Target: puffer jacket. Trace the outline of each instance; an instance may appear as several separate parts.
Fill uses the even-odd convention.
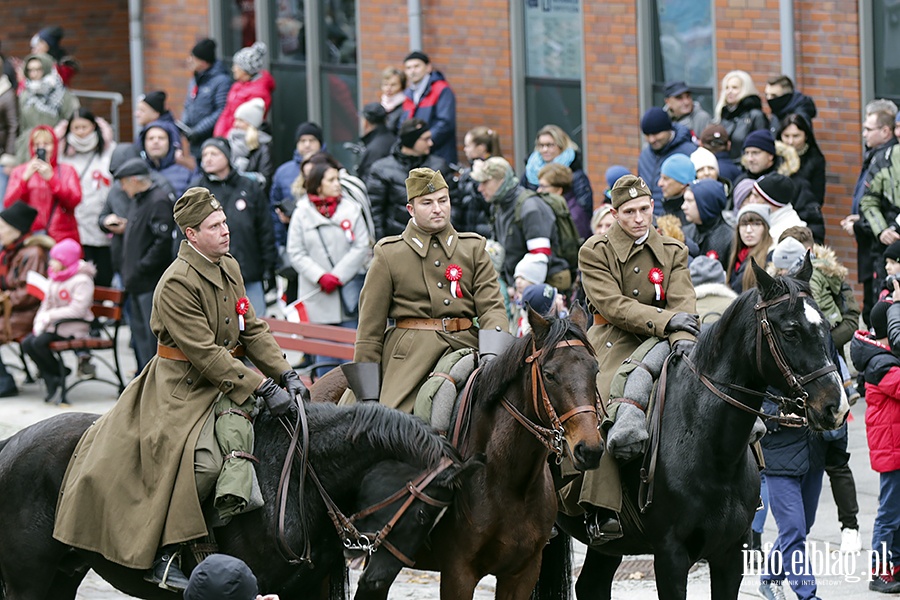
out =
[[[391,155],[375,162],[365,182],[368,192],[374,224],[376,241],[388,235],[399,235],[404,231],[409,220],[409,214],[406,209],[407,197],[405,181],[412,169],[426,167],[441,172],[450,189],[451,205],[456,201],[456,181],[453,173],[445,160],[434,154],[415,156],[402,153],[400,143],[396,142],[392,149]]]
[[[851,341],[851,359],[856,367],[864,373],[866,405],[865,421],[871,468],[881,473],[900,470],[900,359],[892,353],[889,347],[883,346],[873,339],[872,335],[859,330]],[[888,312],[889,327],[894,324],[896,334],[896,328],[900,319],[900,305],[893,305]]]
[[[93,264],[80,260],[77,272],[64,281],[49,280],[49,287],[34,319],[33,332],[37,336],[46,331],[50,331],[65,338],[83,338],[88,336],[90,331],[90,323],[93,319],[91,308],[93,303],[95,268]],[[59,323],[65,319],[81,319],[82,321]]]
[[[828,320],[832,329],[843,321],[843,308],[842,285],[848,274],[848,269],[839,262],[833,250],[829,247],[816,244],[812,250],[812,264],[814,268],[810,281],[812,296],[821,311]]]
[[[228,92],[225,105],[215,124],[213,131],[213,137],[226,137],[233,126],[235,111],[240,105],[254,98],[260,98],[264,101],[266,114],[271,106],[272,94],[276,86],[274,78],[267,70],[262,70],[249,81],[235,81],[231,86]]]
[[[200,156],[202,142],[212,136],[215,125],[225,106],[232,81],[231,75],[221,61],[216,61],[209,69],[201,73],[195,73],[189,84],[181,120],[192,130],[188,138],[191,145],[191,152],[196,157]]]
[[[662,203],[663,195],[662,191],[658,184],[661,165],[668,157],[678,153],[684,154],[689,157],[698,147],[693,143],[690,131],[681,125],[673,124],[674,135],[668,144],[657,152],[648,145],[641,150],[638,161],[638,175],[643,179],[650,189],[654,200],[654,213],[658,216],[663,214],[663,207]]]
[[[810,430],[808,426],[795,427],[780,425],[773,420],[766,420],[767,433],[760,441],[765,461],[765,475],[770,476],[802,476],[811,470],[824,469],[825,460],[826,440],[838,435],[834,432],[821,433]],[[767,414],[774,415],[778,414],[778,408],[772,401],[764,400],[762,410]]]
[[[731,143],[730,156],[735,163],[739,163],[742,155],[744,142],[749,134],[754,131],[769,128],[769,121],[761,109],[762,105],[760,96],[746,96],[733,109],[723,105],[718,121],[728,132]]]
[[[158,172],[168,180],[177,196],[181,196],[187,189],[194,175],[190,169],[176,162],[175,155],[180,146],[180,134],[174,125],[165,121],[158,120],[151,123],[141,132],[140,139],[141,156],[147,163],[151,170]],[[159,128],[167,132],[169,139],[169,148],[167,154],[159,160],[150,159],[145,148],[145,140],[147,131],[152,128]]]
[[[455,163],[457,159],[456,118],[456,100],[455,95],[441,72],[437,71],[432,71],[426,88],[418,103],[414,101],[412,90],[405,90],[406,98],[403,104],[403,113],[400,119],[400,123],[410,118],[418,118],[427,122],[431,130],[433,143],[432,153],[450,163]]]

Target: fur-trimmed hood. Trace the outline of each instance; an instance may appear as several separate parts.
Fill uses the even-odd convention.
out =
[[[812,262],[813,266],[825,275],[829,277],[836,277],[842,280],[847,278],[848,270],[837,258],[834,250],[827,246],[815,244],[813,247],[813,253]]]
[[[737,294],[731,287],[726,284],[720,283],[704,283],[694,287],[696,298],[699,300],[703,298],[712,296],[733,299],[737,298]]]

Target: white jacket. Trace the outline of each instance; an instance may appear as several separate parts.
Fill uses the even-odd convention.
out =
[[[75,207],[74,214],[77,222],[80,241],[83,246],[109,246],[111,242],[111,237],[100,229],[98,220],[107,198],[113,178],[109,171],[111,154],[117,145],[113,142],[105,145],[103,153],[77,153],[71,156],[60,153],[59,163],[71,165],[79,175],[82,192],[82,201]]]

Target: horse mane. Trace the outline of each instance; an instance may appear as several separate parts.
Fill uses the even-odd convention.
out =
[[[526,366],[525,359],[532,351],[532,345],[535,339],[535,331],[533,327],[528,336],[515,339],[509,347],[483,368],[474,385],[473,395],[488,405],[497,403],[504,394],[511,383],[519,377],[522,369]],[[594,350],[587,338],[586,333],[569,319],[565,318],[547,317],[549,330],[541,343],[541,348],[547,349],[544,360],[549,359],[556,350],[556,345],[566,339],[577,339],[594,355]]]

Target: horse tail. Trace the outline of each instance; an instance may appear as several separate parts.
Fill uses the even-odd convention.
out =
[[[571,596],[571,581],[572,565],[571,561],[572,549],[571,537],[557,526],[558,534],[549,540],[543,551],[539,579],[531,595],[532,600],[569,600]]]
[[[328,600],[346,600],[349,587],[349,571],[346,561],[342,559],[335,562],[328,577]]]

